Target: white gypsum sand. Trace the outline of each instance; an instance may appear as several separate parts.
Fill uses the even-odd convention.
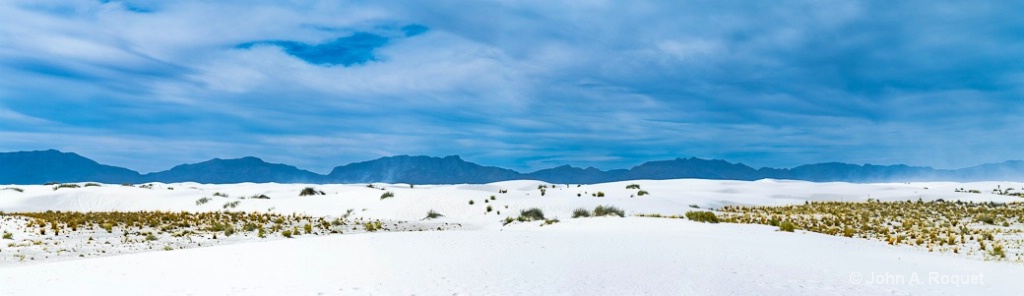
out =
[[[1024,275],[1024,263],[993,261],[948,253],[930,253],[921,248],[888,245],[883,242],[803,232],[787,233],[765,225],[705,224],[679,219],[627,217],[571,218],[573,209],[612,204],[630,215],[656,213],[668,215],[728,205],[769,205],[800,204],[807,200],[865,201],[950,200],[1012,202],[1019,198],[987,194],[991,189],[1024,186],[1014,182],[854,184],[772,180],[750,181],[687,180],[643,180],[580,186],[529,181],[513,181],[479,185],[425,185],[389,184],[315,185],[293,184],[153,184],[152,189],[111,185],[53,190],[53,186],[11,185],[24,191],[0,190],[0,210],[7,212],[77,211],[167,211],[222,212],[226,203],[239,202],[231,211],[294,214],[331,219],[348,214],[351,221],[383,221],[394,229],[372,233],[355,229],[339,235],[324,231],[287,240],[277,233],[262,239],[246,233],[216,238],[194,236],[190,243],[151,230],[158,238],[152,242],[118,232],[41,234],[18,218],[0,224],[14,239],[0,239],[0,294],[134,295],[138,294],[267,295],[295,294],[354,295],[377,294],[474,295],[542,294],[611,295],[632,294],[719,295],[750,294],[785,295],[1008,295],[1024,289],[1017,279]],[[560,222],[544,226],[544,221],[503,223],[503,219],[535,206]],[[322,191],[326,195],[298,196],[306,186]],[[637,189],[625,189],[635,183],[650,194],[637,197]],[[431,209],[445,217],[422,220]],[[983,194],[953,192],[958,188],[981,190]],[[393,192],[395,197],[380,199],[384,192]],[[248,198],[262,193],[271,199]],[[209,202],[197,204],[205,196]]]

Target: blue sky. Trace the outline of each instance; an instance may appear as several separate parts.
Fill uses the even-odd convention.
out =
[[[800,164],[832,161],[881,164],[901,163],[949,168],[1024,158],[1024,21],[1022,2],[974,1],[227,1],[10,1],[0,3],[0,130],[0,151],[55,149],[77,152],[102,162],[146,172],[166,169],[176,164],[251,155],[324,173],[333,166],[391,155],[459,155],[470,161],[528,171],[564,164],[625,169],[645,161],[690,156],[725,159],[754,166],[792,167]]]

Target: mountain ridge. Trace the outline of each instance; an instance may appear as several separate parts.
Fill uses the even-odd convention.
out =
[[[49,182],[84,182],[88,181],[108,183],[172,182],[192,182],[218,184],[251,182],[302,183],[366,183],[375,182],[421,184],[476,184],[519,179],[531,179],[564,184],[586,184],[641,179],[678,179],[685,178],[737,180],[788,179],[821,182],[847,182],[862,183],[885,182],[1010,180],[1024,177],[1024,161],[1016,160],[984,164],[958,169],[935,169],[927,166],[855,164],[830,162],[803,165],[791,168],[754,168],[742,163],[733,163],[722,159],[681,158],[645,162],[628,169],[601,170],[593,167],[582,168],[566,165],[524,173],[505,168],[482,165],[467,161],[456,155],[442,157],[398,155],[336,166],[327,174],[320,174],[285,164],[267,162],[255,156],[227,159],[216,158],[201,162],[177,165],[167,170],[144,174],[125,168],[101,164],[78,154],[50,149],[37,151],[0,152],[0,184],[39,184]]]

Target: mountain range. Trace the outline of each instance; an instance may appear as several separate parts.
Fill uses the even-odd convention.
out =
[[[218,184],[250,182],[305,183],[365,183],[374,182],[424,184],[477,184],[508,180],[529,179],[564,184],[586,184],[627,180],[692,178],[737,180],[786,179],[822,182],[838,181],[859,183],[876,182],[1018,180],[1024,178],[1024,161],[1010,161],[988,164],[953,170],[948,170],[902,165],[859,165],[835,162],[804,165],[792,168],[753,168],[744,164],[725,161],[688,158],[647,162],[628,169],[602,170],[591,167],[582,168],[565,165],[528,173],[497,167],[481,165],[463,160],[458,156],[437,157],[423,156],[392,156],[335,167],[329,174],[323,175],[284,164],[269,163],[255,157],[246,157],[235,159],[213,159],[199,163],[179,165],[165,171],[143,174],[129,169],[102,164],[77,154],[53,150],[0,153],[0,184],[39,184],[51,182],[100,182],[104,183],[191,182]]]

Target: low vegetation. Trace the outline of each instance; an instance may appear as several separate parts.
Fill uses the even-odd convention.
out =
[[[67,188],[71,189],[75,188],[79,188],[82,187],[76,184],[58,184],[60,185],[56,185],[53,189],[55,191],[63,188]]]
[[[432,209],[430,210],[429,210],[424,219],[425,220],[434,219],[442,217],[444,217],[445,216],[441,214]]]
[[[308,196],[325,195],[325,191],[318,190],[312,187],[306,187],[300,191],[299,196]]]
[[[389,191],[387,191],[381,195],[380,199],[383,200],[389,198],[391,198],[395,196],[393,192]]]
[[[578,208],[573,211],[572,218],[582,218],[589,217],[592,215],[591,214],[587,209],[583,208]]]
[[[685,214],[685,217],[689,220],[698,222],[713,223],[719,223],[720,221],[718,217],[713,212],[707,211],[690,211]]]
[[[521,211],[519,217],[515,220],[522,222],[534,221],[545,220],[544,216],[543,211],[538,208],[533,208]]]
[[[968,202],[961,201],[949,202],[940,200],[932,201],[906,201],[884,202],[870,200],[866,202],[808,202],[801,205],[779,206],[726,206],[721,208],[723,222],[761,224],[779,227],[779,231],[793,231],[797,229],[831,235],[882,241],[889,244],[917,246],[928,250],[981,255],[988,258],[999,259],[1011,257],[1021,261],[1024,250],[1024,203]]]

